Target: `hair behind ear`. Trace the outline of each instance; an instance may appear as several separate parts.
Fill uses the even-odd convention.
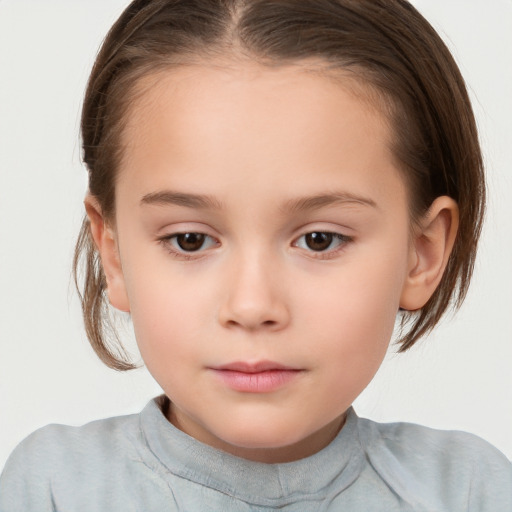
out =
[[[430,331],[440,318],[449,303],[449,296],[444,298],[443,308],[424,307],[443,299],[443,290],[440,286],[453,253],[459,225],[459,209],[456,201],[446,195],[436,198],[426,213],[417,224],[411,245],[410,266],[400,301],[400,306],[402,313],[402,327],[414,316],[416,320],[415,325],[403,340],[400,352],[405,351],[416,339]]]
[[[91,235],[89,218],[85,216],[83,220],[75,248],[73,263],[73,272],[74,282],[80,299],[86,333],[92,347],[100,359],[110,368],[121,371],[131,370],[137,368],[130,360],[118,336],[108,299],[106,281],[98,251]]]

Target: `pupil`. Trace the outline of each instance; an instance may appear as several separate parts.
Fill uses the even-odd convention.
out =
[[[306,243],[308,247],[312,250],[317,251],[322,251],[328,248],[331,244],[334,236],[330,233],[314,232],[306,235]]]
[[[181,234],[177,236],[177,242],[180,248],[185,251],[197,251],[204,245],[205,235],[200,233],[184,233],[186,234]]]

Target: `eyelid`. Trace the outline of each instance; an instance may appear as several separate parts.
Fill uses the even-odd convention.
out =
[[[182,229],[158,237],[157,240],[171,255],[179,259],[189,260],[194,259],[198,259],[204,256],[207,251],[211,248],[220,245],[220,243],[217,238],[201,231],[190,229]],[[202,247],[194,251],[186,251],[176,246],[173,242],[179,235],[194,234],[205,236],[205,240],[210,240],[211,242],[207,248]]]
[[[307,254],[308,257],[319,259],[331,259],[336,257],[340,253],[346,249],[348,244],[354,241],[354,237],[333,230],[325,229],[309,229],[294,239],[292,245]],[[337,242],[336,247],[318,251],[307,247],[300,247],[298,244],[299,240],[312,233],[331,234]]]
[[[222,244],[217,237],[208,233],[209,229],[202,229],[195,226],[185,226],[176,226],[171,232],[170,228],[165,234],[157,235],[156,241],[164,247],[167,252],[178,259],[189,260],[203,258],[213,248],[218,247]],[[330,259],[335,257],[341,252],[346,249],[346,246],[354,240],[354,236],[345,234],[346,231],[351,231],[349,227],[344,229],[340,226],[336,226],[333,230],[333,226],[312,226],[302,227],[299,235],[293,238],[291,245],[307,254],[309,257],[317,259]],[[306,247],[301,247],[298,242],[303,238],[312,233],[319,233],[332,235],[334,239],[331,243],[336,245],[333,248],[329,247],[324,250],[316,250]],[[206,247],[201,246],[199,249],[188,251],[181,248],[173,242],[179,235],[194,234],[203,235],[205,238]]]

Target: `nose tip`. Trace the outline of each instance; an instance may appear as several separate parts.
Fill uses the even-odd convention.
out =
[[[289,322],[290,316],[283,286],[259,269],[255,272],[236,273],[236,277],[226,289],[225,298],[220,306],[219,315],[220,322],[224,327],[233,328],[241,328],[252,331],[259,330],[273,331],[283,329]]]

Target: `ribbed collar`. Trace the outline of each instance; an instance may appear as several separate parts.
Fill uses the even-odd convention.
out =
[[[162,474],[167,472],[196,483],[219,491],[255,505],[266,506],[274,506],[278,503],[284,505],[301,499],[314,498],[321,498],[323,493],[341,492],[355,481],[362,469],[364,457],[358,434],[358,417],[350,407],[345,424],[335,439],[321,451],[309,457],[289,463],[268,464],[246,460],[232,455],[204,444],[189,436],[172,425],[163,414],[159,405],[163,401],[161,396],[151,401],[140,414],[140,425],[145,442],[155,458],[165,467]]]

